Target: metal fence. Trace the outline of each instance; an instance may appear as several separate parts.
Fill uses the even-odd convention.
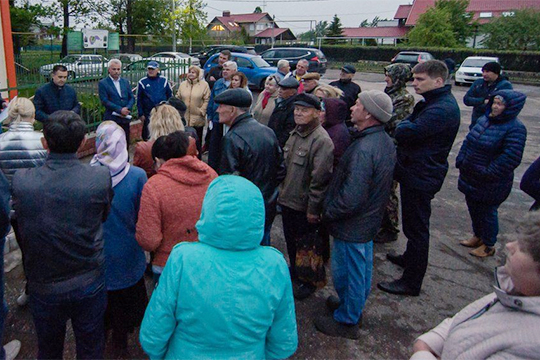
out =
[[[17,90],[18,96],[30,98],[34,96],[36,90],[51,80],[51,74],[53,66],[60,63],[68,68],[68,83],[77,91],[78,101],[82,104],[81,115],[87,126],[89,132],[94,131],[102,120],[105,110],[99,99],[98,92],[98,84],[100,80],[107,76],[107,66],[108,58],[102,55],[93,53],[73,55],[69,55],[63,59],[59,59],[59,52],[51,55],[51,51],[28,50],[16,55],[16,64],[17,86],[13,88],[0,88],[0,92]],[[168,79],[175,92],[179,84],[185,77],[188,68],[192,62],[191,58],[178,59],[162,58],[152,58],[160,63],[160,73]],[[147,63],[152,59],[143,59],[128,63],[123,63],[122,77],[128,80],[136,97],[137,82],[147,74]],[[135,105],[134,110],[134,119],[138,114]]]

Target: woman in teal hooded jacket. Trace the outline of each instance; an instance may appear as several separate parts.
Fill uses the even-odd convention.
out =
[[[263,236],[265,216],[263,199],[258,187],[242,177],[227,175],[218,177],[210,185],[203,201],[201,217],[196,226],[199,234],[199,243],[179,243],[173,249],[145,314],[140,333],[140,342],[146,353],[153,359],[280,359],[290,357],[296,350],[298,341],[296,321],[291,282],[287,265],[282,254],[274,248],[259,246]]]

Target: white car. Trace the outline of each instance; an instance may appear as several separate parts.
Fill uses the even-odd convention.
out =
[[[471,84],[478,79],[482,78],[482,68],[486,63],[491,62],[499,62],[499,58],[495,57],[478,57],[474,56],[472,57],[467,57],[460,66],[455,75],[455,85],[458,86],[466,83]]]
[[[153,55],[148,58],[146,58],[163,62],[178,62],[186,64],[195,65],[200,67],[200,60],[185,53],[179,52],[161,52]]]
[[[53,69],[55,65],[63,65],[67,68],[69,80],[82,77],[102,77],[106,70],[108,59],[100,55],[86,54],[73,54],[65,57],[58,62],[53,64],[44,65],[40,67],[40,74],[46,78],[50,78]]]

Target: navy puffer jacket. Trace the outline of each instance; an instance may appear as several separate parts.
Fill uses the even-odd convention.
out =
[[[517,117],[525,104],[526,94],[511,90],[501,90],[493,94],[488,104],[490,109],[495,95],[500,95],[505,99],[506,107],[502,114],[496,117],[484,116],[480,117],[475,125],[466,137],[456,160],[456,167],[461,171],[458,183],[458,189],[472,200],[494,205],[502,203],[508,196],[512,188],[515,168],[521,163],[527,133],[526,128]]]

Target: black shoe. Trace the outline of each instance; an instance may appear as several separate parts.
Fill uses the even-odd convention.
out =
[[[359,332],[359,328],[356,324],[352,325],[338,322],[331,316],[322,316],[315,319],[314,322],[316,329],[326,335],[334,337],[341,337],[355,340],[359,338],[360,334]]]
[[[298,286],[294,287],[293,288],[293,295],[295,299],[300,300],[306,299],[306,298],[310,296],[316,291],[316,287],[310,284],[301,282]]]
[[[374,240],[373,241],[374,243],[378,243],[380,244],[394,242],[398,240],[398,233],[394,233],[389,231],[380,231],[376,236]]]
[[[398,295],[419,296],[420,289],[416,289],[411,287],[405,283],[402,279],[399,279],[394,281],[388,282],[381,282],[376,285],[381,290],[388,293]]]
[[[386,257],[390,262],[403,268],[405,267],[405,259],[403,255],[399,255],[392,253],[388,253],[386,256]]]
[[[332,295],[328,297],[326,301],[326,306],[328,310],[332,313],[339,308],[339,307],[341,303],[340,299],[336,296]]]

